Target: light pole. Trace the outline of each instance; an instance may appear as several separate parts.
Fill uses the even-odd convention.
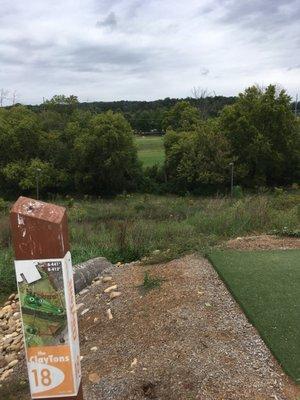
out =
[[[41,170],[42,169],[38,168],[36,170],[36,198],[38,201],[39,197],[39,179]]]
[[[233,197],[233,193],[234,181],[234,164],[232,161],[229,165],[231,168],[231,197]]]

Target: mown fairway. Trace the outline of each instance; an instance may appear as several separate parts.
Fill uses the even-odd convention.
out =
[[[165,156],[164,153],[163,141],[163,137],[159,136],[146,136],[144,137],[137,137],[135,138],[138,149],[138,155],[139,159],[143,162],[143,167],[148,167],[152,166],[156,164],[162,164]]]
[[[296,382],[300,382],[300,309],[299,305],[300,293],[300,270],[299,265],[300,261],[300,250],[270,251],[230,251],[215,251],[210,256],[211,261],[235,298],[245,312],[248,318],[258,330],[261,336],[281,364],[284,369]]]

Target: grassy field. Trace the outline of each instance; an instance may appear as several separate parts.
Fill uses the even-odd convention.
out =
[[[144,137],[136,137],[136,142],[138,149],[138,155],[139,159],[143,162],[143,167],[148,167],[152,166],[156,164],[163,164],[164,158],[163,137],[159,136],[146,136]]]
[[[300,270],[299,266],[300,250],[288,250],[284,251],[260,251],[244,252],[234,251],[215,251],[210,255],[210,259],[221,277],[225,282],[237,301],[241,306],[249,319],[258,330],[261,336],[281,364],[284,369],[296,382],[300,383],[300,310],[299,306],[300,292]]]
[[[87,200],[76,201],[72,207],[68,207],[70,237],[72,249],[73,262],[77,263],[98,256],[104,256],[112,262],[122,261],[126,263],[149,255],[151,261],[161,261],[174,258],[185,253],[197,251],[205,254],[211,247],[227,239],[248,234],[268,232],[274,229],[281,231],[286,227],[290,230],[299,228],[299,213],[300,194],[296,192],[279,196],[268,195],[248,196],[238,200],[223,197],[210,198],[144,195],[122,195],[110,200]],[[13,260],[7,214],[0,214],[0,278],[1,286],[0,293],[7,294],[14,290],[15,284],[13,265]],[[67,206],[67,201],[63,199],[57,199],[55,203]],[[160,250],[158,254],[152,255],[154,250]]]

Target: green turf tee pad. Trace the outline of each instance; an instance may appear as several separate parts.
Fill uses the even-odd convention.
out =
[[[300,385],[300,250],[252,251],[214,251],[208,256],[214,267],[246,314],[249,320],[257,329],[265,342],[284,369],[296,382]]]

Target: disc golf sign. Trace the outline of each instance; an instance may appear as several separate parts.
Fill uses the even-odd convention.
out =
[[[21,310],[24,337],[31,394],[33,399],[47,399],[60,397],[71,399],[81,399],[81,376],[78,328],[71,256],[68,243],[65,208],[22,197],[14,205],[11,212],[11,226],[16,259],[15,267]],[[50,253],[54,256],[49,257]]]

